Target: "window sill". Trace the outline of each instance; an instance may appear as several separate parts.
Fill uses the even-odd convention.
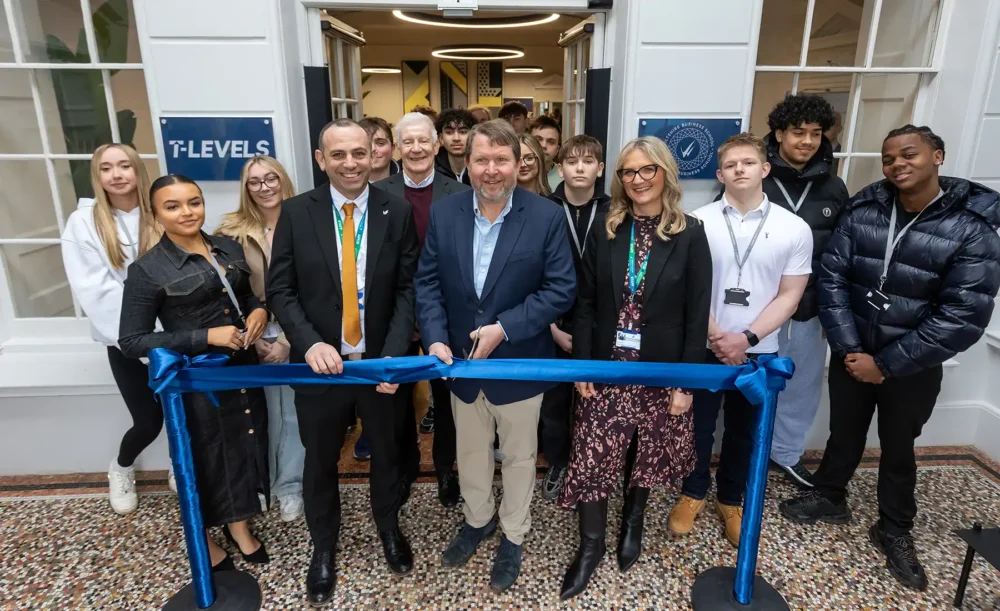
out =
[[[1000,330],[996,329],[988,329],[985,333],[985,338],[988,345],[994,349],[1000,350]]]

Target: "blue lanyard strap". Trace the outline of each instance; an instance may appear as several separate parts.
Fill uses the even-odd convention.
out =
[[[355,236],[355,260],[359,257],[362,243],[363,235],[365,229],[367,214],[367,209],[362,216],[357,228]],[[344,223],[341,217],[340,211],[335,208],[334,213],[337,229],[341,242],[343,241],[343,237]]]
[[[636,249],[635,246],[635,222],[634,219],[631,227],[628,266],[629,275],[628,278],[631,297],[634,297],[635,293],[642,282],[646,273],[649,256],[648,251],[640,266],[638,273],[636,273],[635,268]]]

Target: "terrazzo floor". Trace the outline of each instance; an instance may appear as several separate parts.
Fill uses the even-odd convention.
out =
[[[346,455],[342,461],[344,521],[337,560],[338,580],[335,609],[360,610],[481,610],[562,609],[593,610],[688,609],[691,584],[699,572],[717,565],[735,565],[736,553],[722,537],[721,524],[710,510],[700,516],[691,535],[674,538],[665,525],[675,494],[656,491],[650,500],[642,558],[628,574],[620,574],[613,558],[620,498],[614,500],[609,519],[609,553],[585,593],[567,604],[557,601],[562,575],[576,551],[576,515],[559,509],[536,494],[520,580],[510,592],[498,596],[487,589],[488,574],[499,539],[489,539],[465,568],[450,570],[440,567],[439,556],[463,518],[459,509],[445,510],[436,500],[436,487],[429,477],[416,485],[400,520],[415,553],[415,568],[409,576],[394,577],[385,566],[368,508],[364,466]],[[157,609],[190,580],[176,498],[165,487],[165,472],[140,473],[140,508],[127,518],[114,515],[106,503],[103,474],[0,478],[0,610],[62,609],[127,610]],[[890,577],[880,556],[866,540],[866,529],[876,518],[877,452],[870,452],[852,483],[849,498],[856,519],[851,525],[803,527],[782,520],[776,504],[794,491],[777,472],[770,475],[757,571],[782,593],[792,609],[827,610],[950,609],[966,547],[951,531],[979,521],[994,527],[1000,522],[1000,467],[972,448],[925,448],[920,451],[916,540],[931,583],[924,594],[905,590]],[[273,562],[262,568],[236,560],[237,567],[258,577],[263,593],[264,609],[305,609],[304,581],[310,550],[305,522],[281,523],[276,509],[254,521],[253,530],[266,543]],[[1000,611],[1000,572],[977,559],[969,584],[964,609]],[[429,435],[421,439],[429,470]],[[815,468],[819,457],[813,452],[806,459]]]

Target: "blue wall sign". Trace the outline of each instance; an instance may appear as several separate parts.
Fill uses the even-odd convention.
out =
[[[208,181],[238,181],[242,167],[247,159],[259,154],[275,156],[273,127],[271,118],[222,118],[163,117],[160,121],[168,172],[185,175],[195,180]]]
[[[716,179],[717,161],[717,148],[730,136],[741,133],[741,119],[640,119],[638,132],[639,136],[654,136],[664,141],[670,149],[678,163],[680,179]]]

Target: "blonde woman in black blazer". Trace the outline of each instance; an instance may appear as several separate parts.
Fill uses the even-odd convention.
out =
[[[620,155],[613,179],[612,199],[601,231],[591,231],[585,249],[578,286],[573,338],[573,358],[591,360],[702,363],[705,357],[712,282],[712,262],[706,235],[699,221],[682,213],[677,163],[661,140],[643,137],[628,143]],[[564,507],[579,509],[581,541],[579,550],[564,579],[561,596],[564,600],[582,593],[606,551],[605,534],[608,496],[615,490],[620,471],[625,467],[626,493],[617,552],[618,565],[623,572],[632,567],[640,556],[644,509],[652,486],[660,485],[675,487],[695,466],[692,394],[686,389],[577,383],[581,399],[577,402],[572,452],[560,501]]]

